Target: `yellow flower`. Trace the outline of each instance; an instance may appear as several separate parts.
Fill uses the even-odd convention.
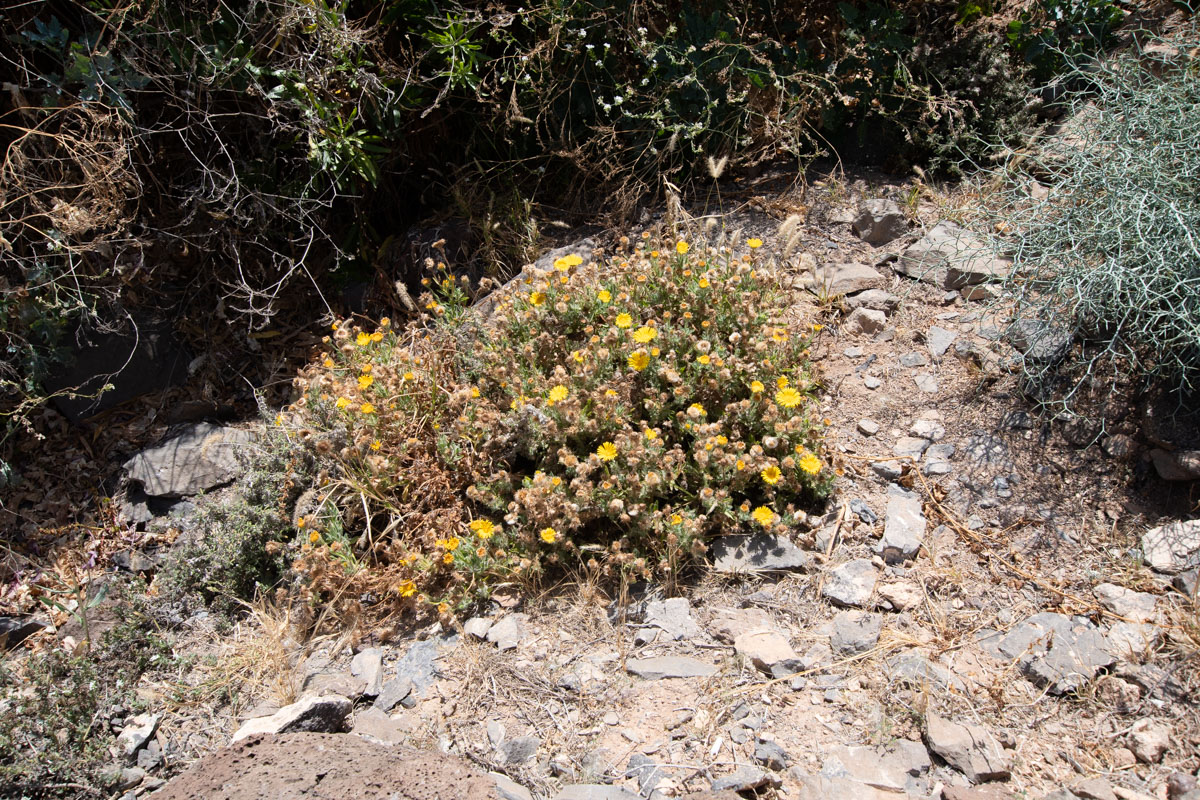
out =
[[[627,364],[629,368],[639,372],[645,369],[649,364],[650,358],[645,350],[640,349],[630,354],[627,359]]]
[[[789,338],[786,330],[782,328],[775,328],[772,333],[772,339],[777,342],[785,341]]]
[[[365,374],[358,377],[358,385],[360,390],[364,390],[371,386],[375,379],[370,375]]]
[[[616,318],[615,322],[616,326],[623,329],[628,328],[632,325],[633,319],[628,313],[622,312]]]
[[[570,254],[562,259],[563,261],[568,267],[581,265],[583,261],[582,257],[577,254]]]
[[[316,543],[320,541],[320,533],[314,531],[309,534],[309,541],[312,543]]]
[[[376,412],[376,408],[370,402],[365,402],[360,405],[360,412],[364,414],[373,414]]]
[[[643,326],[637,329],[632,335],[633,340],[640,344],[647,344],[656,338],[657,332],[653,327]]]
[[[779,405],[790,409],[800,405],[803,400],[802,395],[794,389],[790,388],[783,388],[776,393],[775,400]]]
[[[401,597],[406,598],[416,594],[416,584],[411,580],[406,580],[398,585],[397,590]]]
[[[659,356],[661,352],[658,347],[651,347],[650,354],[655,357]]]
[[[457,536],[455,536],[441,542],[442,546],[447,550],[451,551],[456,550],[460,546],[461,542]]]
[[[812,323],[811,328],[814,332],[818,332],[824,329],[825,326],[819,323]]]
[[[812,453],[808,453],[801,458],[798,465],[801,470],[808,474],[813,475],[817,474],[821,469],[822,465],[820,459]]]
[[[551,405],[566,400],[570,394],[568,388],[563,385],[557,385],[552,388],[548,394],[548,403]]]
[[[703,365],[709,365],[711,362],[711,357],[707,354],[701,354],[697,359],[698,362]]]
[[[753,519],[765,528],[770,526],[775,520],[775,513],[769,508],[765,506],[758,506],[752,513]]]
[[[655,430],[651,429],[647,429],[644,434],[647,440],[654,440],[658,438],[659,434]]]
[[[335,366],[334,361],[330,358],[325,358],[322,365],[326,368],[332,368]]]
[[[546,296],[543,292],[535,291],[529,294],[528,300],[530,304],[536,307],[544,304],[546,300]]]
[[[745,469],[745,463],[743,459],[737,459],[735,466],[738,471],[741,471]]]
[[[619,393],[610,388],[605,390],[605,397],[617,397]]]
[[[688,253],[690,248],[687,242],[681,240],[676,243],[676,252],[681,255]]]
[[[693,403],[687,408],[688,415],[694,418],[700,416],[706,416],[707,413],[705,408],[700,403]]]
[[[370,335],[370,341],[377,343],[383,341],[383,332],[376,332]]]
[[[611,293],[606,289],[599,291],[597,296],[600,301],[604,303],[608,303],[611,301],[612,297]]]
[[[701,278],[698,283],[699,288],[709,288],[710,284],[707,278]]]
[[[571,352],[571,358],[577,363],[582,363],[585,359],[583,352],[578,350],[576,350]]]
[[[415,374],[410,371],[405,373],[404,373],[403,377],[405,381],[411,381],[415,380]]]
[[[448,551],[444,553],[442,559],[443,563],[449,565],[454,563],[455,559],[454,553]]]
[[[360,347],[366,346],[370,343],[371,339],[369,335],[364,332],[357,333],[356,344]]]
[[[747,241],[748,248],[749,247],[752,249],[757,249],[763,245],[763,241],[758,238],[752,238]]]
[[[366,364],[361,367],[361,372],[364,374],[370,374],[373,370],[373,364]]]
[[[776,380],[777,388],[781,389],[786,388],[789,384],[789,379],[785,376],[781,376]]]
[[[673,525],[680,525],[683,521],[683,517],[678,513],[673,513],[670,518],[670,523]]]
[[[378,440],[374,440],[370,445],[370,449],[373,451],[377,451],[381,449],[381,442]]]
[[[493,536],[495,529],[495,525],[490,520],[482,519],[478,519],[471,522],[469,525],[470,530],[476,534],[481,539],[486,540]]]
[[[565,258],[559,258],[554,261],[553,266],[554,269],[561,272],[564,272],[569,269],[570,266],[567,262]]]
[[[613,442],[609,441],[601,444],[597,449],[595,454],[600,460],[608,462],[617,458],[618,454],[618,450]]]
[[[539,535],[542,541],[546,543],[554,543],[557,538],[557,533],[554,528],[548,527],[541,530]]]
[[[450,609],[449,605],[445,602],[442,602],[437,605],[437,610],[440,615],[444,615],[448,614]]]
[[[480,398],[480,390],[476,387],[471,387],[470,393],[472,398]]]
[[[281,413],[276,415],[275,421],[276,425],[280,426],[284,425],[284,419]]]
[[[335,403],[336,408],[341,409],[346,409],[350,404],[350,400],[344,397],[339,397]]]
[[[765,387],[761,381],[755,380],[750,385],[751,392],[755,394],[763,393]]]
[[[774,485],[778,483],[781,478],[782,474],[777,466],[772,465],[764,469],[759,473],[764,482],[770,485]]]

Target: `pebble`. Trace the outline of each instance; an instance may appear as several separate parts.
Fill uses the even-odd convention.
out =
[[[873,420],[864,418],[859,420],[857,424],[858,431],[864,435],[869,436],[875,435],[880,429],[880,425]]]
[[[838,605],[864,607],[873,592],[878,575],[875,567],[868,559],[855,559],[831,570],[822,589],[822,595]]]
[[[865,388],[872,390],[877,389],[882,385],[882,381],[876,376],[864,376],[863,380]]]
[[[917,374],[913,379],[918,389],[923,392],[929,394],[933,394],[937,393],[939,388],[936,380],[932,375],[926,374]]]
[[[915,367],[925,366],[929,364],[929,359],[921,353],[915,352],[910,352],[904,354],[899,357],[899,361],[902,366],[910,368]]]
[[[843,351],[843,355],[848,358],[859,358],[863,356],[864,352],[863,348],[856,346],[852,346],[844,349]]]
[[[898,479],[902,476],[903,469],[900,463],[895,461],[886,461],[882,462],[872,462],[871,469],[880,477],[890,481]]]

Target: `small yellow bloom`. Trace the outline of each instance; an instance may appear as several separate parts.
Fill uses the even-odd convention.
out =
[[[744,470],[746,465],[743,459],[737,459],[735,466],[738,471]]]
[[[550,405],[564,401],[569,397],[569,391],[567,387],[563,385],[555,385],[549,392],[547,398]]]
[[[651,347],[650,354],[655,357],[659,356],[661,352],[658,347]]]
[[[314,531],[309,534],[309,541],[314,544],[320,541],[320,533]]]
[[[546,300],[546,296],[543,292],[535,291],[528,296],[529,303],[534,306],[540,306],[544,304]]]
[[[454,553],[448,551],[444,553],[442,559],[443,563],[449,565],[454,563],[455,559]]]
[[[673,513],[670,518],[670,523],[673,525],[680,525],[683,521],[683,517],[678,513]]]
[[[643,326],[637,329],[632,335],[633,340],[640,344],[647,344],[656,338],[658,332],[653,327]]]
[[[777,342],[785,341],[789,338],[786,330],[782,328],[775,328],[772,333],[772,339]]]
[[[584,352],[577,350],[571,352],[571,358],[577,363],[583,363],[585,359]]]
[[[284,425],[284,419],[282,414],[278,414],[275,419],[276,425],[280,426]]]
[[[403,374],[403,379],[410,382],[415,380],[415,374],[410,371]]]
[[[603,303],[607,303],[611,302],[612,296],[610,292],[606,289],[604,289],[599,291],[597,296],[599,300]]]
[[[703,405],[696,403],[692,403],[687,410],[688,416],[694,417],[706,416],[707,412]]]
[[[629,368],[639,372],[645,369],[650,364],[650,357],[645,350],[640,349],[630,354],[627,359],[627,364]]]
[[[716,438],[717,445],[722,446],[728,444],[728,438],[723,435],[718,435]]]
[[[653,440],[658,439],[659,435],[656,430],[651,429],[647,429],[644,434],[647,440]]]
[[[818,332],[824,329],[825,326],[819,323],[812,323],[811,328],[814,332]]]
[[[750,385],[751,392],[755,394],[763,393],[765,387],[761,381],[755,380]]]
[[[364,414],[373,414],[376,412],[376,408],[370,402],[365,402],[360,405],[360,412]]]
[[[456,550],[460,546],[461,542],[457,536],[455,536],[441,542],[442,546],[447,550],[451,551]]]
[[[776,515],[771,509],[765,506],[759,506],[752,512],[752,516],[755,521],[765,528],[770,526],[774,522]]]
[[[760,476],[764,482],[770,485],[774,485],[778,483],[782,476],[781,472],[777,466],[772,465],[764,469],[760,472]]]
[[[539,535],[542,541],[546,543],[554,543],[557,538],[557,533],[554,528],[548,527],[541,530]]]
[[[409,597],[416,593],[416,584],[411,580],[405,580],[397,586],[397,591],[403,599]]]
[[[369,344],[372,338],[365,332],[361,332],[357,334],[356,341],[357,346],[363,347]]]
[[[442,602],[437,605],[437,610],[439,614],[444,616],[448,614],[450,609],[449,605],[445,602]]]
[[[348,407],[350,403],[349,399],[344,397],[338,397],[335,403],[336,408],[340,409],[344,409]]]
[[[323,365],[325,368],[332,369],[335,365],[334,361],[330,358],[324,358]]]
[[[373,364],[366,364],[361,367],[361,372],[364,374],[370,374],[373,370]]]
[[[813,475],[817,474],[821,469],[822,465],[820,459],[812,453],[808,453],[801,458],[798,465],[801,470],[808,474]]]
[[[378,331],[370,335],[370,341],[377,343],[383,341],[383,333]]]
[[[358,377],[358,386],[360,390],[364,390],[368,388],[373,384],[374,380],[373,376],[365,374]]]
[[[681,255],[688,254],[690,247],[686,241],[681,240],[676,243],[676,252]]]
[[[802,403],[803,399],[802,395],[794,389],[790,388],[785,388],[778,391],[775,396],[775,399],[778,404],[786,408],[794,408]]]
[[[601,460],[607,462],[616,459],[618,455],[618,450],[613,442],[608,441],[601,444],[596,451],[596,456]]]
[[[781,376],[776,380],[777,388],[781,389],[786,388],[789,384],[789,379],[785,376]]]
[[[605,396],[610,398],[618,396],[618,392],[610,388],[605,390]]]
[[[616,318],[615,322],[616,326],[623,329],[628,328],[632,325],[633,319],[628,313],[622,312]]]
[[[710,287],[710,283],[707,278],[701,278],[698,283],[699,288],[705,289]]]
[[[479,388],[472,386],[470,392],[472,398],[479,398],[481,395]]]
[[[758,238],[752,238],[747,241],[748,248],[749,247],[752,249],[757,249],[763,245],[763,241]]]
[[[570,254],[563,259],[567,266],[577,266],[583,263],[582,257],[577,254]]]
[[[476,534],[481,539],[486,540],[492,537],[495,531],[495,524],[489,520],[483,519],[478,519],[471,522],[469,525],[470,530]]]
[[[701,354],[697,359],[698,362],[703,365],[709,365],[711,362],[711,357],[707,354]]]
[[[565,258],[559,258],[554,261],[553,266],[554,269],[561,272],[564,272],[568,270],[570,266],[567,262]]]
[[[370,445],[370,449],[373,451],[377,451],[381,449],[381,442],[378,440],[374,440]]]

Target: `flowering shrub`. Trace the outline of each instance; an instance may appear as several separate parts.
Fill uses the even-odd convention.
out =
[[[357,495],[344,509],[366,508],[361,545],[397,576],[390,589],[403,600],[463,601],[512,576],[537,575],[550,563],[602,571],[671,572],[705,551],[705,539],[720,531],[785,530],[829,492],[832,476],[820,455],[820,426],[808,409],[815,384],[805,359],[808,338],[781,320],[781,297],[771,272],[754,264],[755,239],[744,256],[680,241],[657,245],[646,238],[634,246],[625,238],[615,255],[593,264],[575,255],[558,260],[549,271],[528,270],[498,293],[486,319],[481,306],[469,307],[471,287],[447,274],[421,298],[429,317],[403,336],[383,324],[373,333],[338,326],[322,364],[305,375],[297,420],[343,436],[341,448],[309,431],[317,446],[336,456],[345,482]],[[334,563],[320,532],[305,531],[300,566]]]

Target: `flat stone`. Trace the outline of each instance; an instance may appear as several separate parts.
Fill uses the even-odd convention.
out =
[[[146,494],[155,497],[181,497],[193,495],[230,482],[243,471],[242,456],[256,437],[251,431],[199,422],[159,446],[142,451],[126,462],[123,468],[127,479],[141,484]]]
[[[383,742],[400,742],[406,737],[407,732],[401,724],[390,717],[386,712],[374,707],[368,707],[359,711],[355,714],[350,732],[357,735],[363,736]]]
[[[788,773],[797,786],[798,791],[797,800],[906,800],[910,795],[898,794],[894,791],[877,789],[847,778],[831,777],[824,775],[807,775],[794,766]]]
[[[908,233],[908,223],[898,205],[893,200],[879,199],[871,199],[863,202],[851,225],[852,231],[864,241],[874,245],[886,244]]]
[[[44,621],[29,617],[7,616],[0,616],[0,649],[10,649],[15,647],[31,635],[49,628],[49,624]]]
[[[1109,583],[1103,583],[1094,587],[1093,592],[1097,599],[1104,608],[1117,615],[1132,621],[1141,622],[1154,618],[1157,597],[1149,593],[1139,592],[1117,585]]]
[[[981,726],[959,724],[932,713],[926,715],[926,727],[925,738],[930,750],[944,759],[949,765],[962,772],[973,784],[996,780],[1007,780],[1010,775],[1009,759],[994,738]]]
[[[254,734],[263,733],[275,734],[301,732],[334,733],[343,731],[353,704],[351,700],[345,697],[330,695],[319,697],[308,697],[285,707],[273,715],[250,720],[240,727],[231,740],[231,744]]]
[[[903,467],[899,462],[893,461],[886,461],[882,462],[872,462],[871,467],[872,471],[877,475],[882,478],[889,481],[899,479],[903,473]]]
[[[1171,729],[1167,724],[1147,719],[1143,719],[1135,722],[1129,734],[1130,748],[1138,760],[1148,764],[1159,763],[1170,747],[1171,739]]]
[[[931,354],[935,358],[941,358],[958,337],[959,333],[937,326],[931,326],[926,335],[927,346]]]
[[[1051,694],[1061,694],[1079,689],[1095,678],[1100,670],[1112,665],[1116,659],[1108,651],[1108,642],[1096,626],[1088,620],[1080,617],[1072,618],[1059,614],[1046,612],[1035,615],[1016,626],[998,643],[997,648],[1005,657],[1016,659],[1024,675],[1038,685],[1046,686]]]
[[[877,589],[880,598],[886,601],[897,611],[904,611],[919,606],[925,598],[917,585],[906,582],[880,584]]]
[[[943,221],[934,226],[924,237],[905,249],[893,267],[900,274],[950,290],[1001,278],[1011,272],[1011,265],[1006,261],[995,258],[993,251],[982,239],[951,222]]]
[[[1025,359],[1041,364],[1054,364],[1065,358],[1069,351],[1073,340],[1072,336],[1068,331],[1041,320],[1019,319],[1010,326],[1005,335],[1010,344],[1024,355]]]
[[[555,796],[553,800],[641,800],[640,795],[616,786],[597,784],[581,784],[565,787]]]
[[[711,788],[713,792],[730,791],[739,793],[767,787],[777,787],[781,785],[782,781],[770,773],[756,767],[742,766],[729,775],[718,778],[712,781]]]
[[[954,786],[943,787],[942,800],[1022,800],[1011,791],[998,784],[988,784],[974,787]],[[1064,792],[1067,796],[1061,800],[1074,800],[1069,793]],[[1049,800],[1057,800],[1055,797]]]
[[[1184,450],[1169,451],[1156,448],[1150,451],[1150,456],[1157,472],[1162,479],[1175,482],[1200,480],[1200,450]]]
[[[863,381],[865,387],[870,390],[878,389],[882,385],[882,381],[877,377],[867,375],[869,376],[864,376]]]
[[[882,619],[880,615],[861,611],[849,610],[837,613],[832,622],[833,631],[830,637],[830,644],[834,653],[839,656],[852,656],[869,651],[876,646],[882,627]]]
[[[373,707],[384,712],[389,712],[398,705],[406,705],[410,707],[415,705],[415,700],[412,696],[414,685],[413,681],[408,678],[390,680],[384,683],[379,694],[373,703]]]
[[[913,376],[914,385],[922,392],[928,394],[935,394],[940,390],[935,377],[926,373],[922,373]]]
[[[877,334],[885,329],[887,324],[887,315],[882,311],[861,307],[854,310],[846,319],[842,329],[848,334],[859,334],[872,335]]]
[[[872,525],[878,521],[878,517],[865,501],[856,498],[851,500],[849,504],[850,510],[865,524]]]
[[[723,536],[715,540],[711,547],[713,569],[719,572],[738,573],[773,570],[792,570],[808,568],[812,562],[812,555],[802,551],[785,536],[765,533],[759,533],[749,536]]]
[[[856,346],[851,346],[846,348],[842,351],[844,356],[851,359],[856,359],[861,357],[865,354],[863,348]]]
[[[626,662],[626,671],[645,680],[654,680],[678,678],[710,677],[718,672],[718,667],[689,657],[677,656],[662,656],[640,659],[631,659]]]
[[[864,607],[870,599],[878,576],[874,566],[868,559],[855,559],[831,570],[827,575],[822,591],[822,595],[833,602],[843,606]]]
[[[1072,794],[1085,800],[1118,800],[1110,783],[1102,778],[1093,778],[1075,785],[1071,789]]]
[[[464,633],[473,638],[479,640],[484,640],[493,623],[491,619],[480,617],[473,617],[465,622],[463,627]]]
[[[909,352],[899,356],[899,362],[903,367],[910,368],[925,366],[929,364],[929,358],[923,354],[918,352]]]
[[[496,772],[489,772],[487,776],[494,780],[495,784],[495,788],[500,800],[534,800],[532,793],[529,790],[517,783],[507,776]]]
[[[878,423],[869,419],[860,419],[857,424],[857,430],[864,435],[869,436],[875,435],[881,429]]]
[[[953,467],[949,463],[942,461],[928,462],[922,466],[922,474],[929,476],[935,476],[946,475],[953,471]]]
[[[637,781],[641,795],[649,796],[663,779],[667,777],[667,773],[653,760],[647,756],[640,753],[634,753],[628,760],[625,773],[626,777],[634,777]]]
[[[949,461],[953,456],[955,452],[955,445],[947,443],[934,444],[927,448],[924,454],[926,461]]]
[[[1176,574],[1200,565],[1200,519],[1186,521],[1178,521],[1154,528],[1143,535],[1141,541],[1143,557],[1148,565],[1156,571],[1169,574]]]
[[[126,759],[133,759],[139,750],[144,747],[156,731],[161,719],[161,715],[146,713],[138,715],[127,721],[117,738],[117,743]]]
[[[672,640],[690,639],[698,636],[703,632],[692,616],[690,602],[685,598],[671,598],[664,600],[647,601],[644,619],[645,624],[660,629],[665,636]]]
[[[716,610],[711,619],[709,629],[714,638],[731,645],[738,636],[745,631],[759,629],[771,629],[775,626],[769,614],[761,608],[750,607],[745,609],[722,608]]]
[[[851,311],[861,308],[865,308],[882,312],[886,315],[893,313],[900,304],[900,298],[896,295],[882,289],[866,289],[866,290],[845,296],[842,302],[845,307]]]
[[[919,688],[931,685],[941,691],[966,692],[966,686],[960,678],[944,667],[931,661],[918,653],[901,653],[889,659],[887,665],[891,677],[898,682]]]
[[[909,433],[914,436],[925,439],[931,442],[937,442],[944,438],[946,432],[944,427],[939,420],[928,418],[922,418],[915,421],[910,428]]]
[[[908,458],[914,461],[919,461],[921,456],[930,445],[930,441],[922,437],[901,437],[893,447],[893,454],[900,458]]]
[[[735,650],[758,668],[777,677],[799,671],[798,656],[790,645],[787,637],[775,630],[758,629],[745,632],[737,636],[734,641]],[[777,668],[781,674],[776,674]]]
[[[779,771],[784,770],[791,759],[788,753],[779,745],[772,741],[761,741],[754,747],[753,758],[756,763],[771,770]]]
[[[526,636],[526,625],[529,619],[527,614],[517,612],[505,615],[491,626],[486,635],[486,640],[495,644],[500,651],[515,649]]]
[[[922,502],[918,495],[893,484],[888,489],[888,503],[883,537],[875,546],[875,552],[891,564],[901,563],[916,556],[922,546],[926,529],[926,520],[923,514]]]
[[[361,679],[365,685],[361,694],[372,699],[376,697],[382,692],[383,678],[382,651],[377,648],[368,648],[355,655],[351,662],[350,668],[351,674]]]
[[[438,640],[432,638],[413,643],[403,656],[396,661],[394,669],[397,678],[411,680],[413,693],[418,696],[424,696],[439,674],[436,662],[438,657]]]
[[[815,287],[827,295],[845,295],[876,287],[884,281],[884,276],[871,267],[856,263],[843,263],[829,266],[816,270],[813,276]]]
[[[1127,622],[1116,622],[1105,631],[1106,649],[1111,655],[1127,660],[1139,657],[1158,644],[1160,637],[1159,629],[1153,625],[1145,623]]]
[[[928,773],[931,767],[931,761],[925,747],[920,744],[903,740],[896,740],[887,745],[873,746],[839,746],[832,749],[822,765],[821,776],[851,780],[873,788],[895,792],[904,792],[910,787],[912,780]]]
[[[533,736],[521,736],[505,740],[498,745],[497,749],[506,764],[513,765],[523,764],[533,759],[541,745],[541,740]]]

